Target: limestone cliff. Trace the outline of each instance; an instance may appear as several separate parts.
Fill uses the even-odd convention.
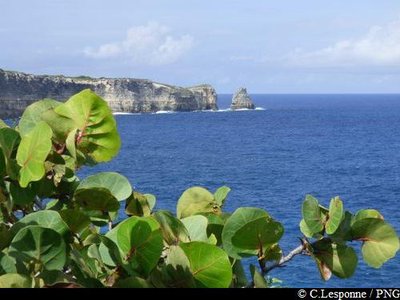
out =
[[[19,116],[28,104],[44,98],[50,98],[63,101],[83,89],[90,88],[107,101],[114,112],[153,112],[162,110],[183,111],[188,111],[217,109],[217,96],[215,90],[209,85],[203,85],[187,88],[178,87],[154,82],[149,80],[126,78],[104,78],[74,77],[39,75],[32,75],[19,72],[5,71],[0,69],[0,118],[6,118]]]
[[[239,109],[252,109],[256,108],[247,92],[246,88],[240,88],[234,95],[232,99],[231,108],[232,110]]]

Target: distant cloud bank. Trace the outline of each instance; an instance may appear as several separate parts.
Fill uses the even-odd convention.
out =
[[[375,26],[371,27],[367,34],[356,39],[339,41],[333,45],[314,51],[307,52],[301,49],[297,49],[288,55],[285,60],[288,65],[295,66],[324,67],[357,66],[387,66],[400,65],[400,19],[382,26]]]
[[[133,64],[150,65],[165,65],[173,63],[177,61],[194,46],[194,38],[189,35],[184,35],[177,37],[170,34],[171,30],[167,27],[154,22],[149,22],[148,24],[131,28],[127,30],[126,36],[124,40],[101,45],[95,48],[91,47],[84,48],[84,54],[88,57],[95,59],[118,58],[129,59]]]

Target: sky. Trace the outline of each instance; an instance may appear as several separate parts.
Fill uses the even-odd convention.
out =
[[[38,74],[61,74],[70,76],[121,77],[145,78],[164,83],[185,86],[208,83],[214,86],[218,93],[232,93],[243,85],[251,93],[400,93],[400,0],[337,0],[333,1],[307,0],[298,1],[290,0],[263,1],[259,0],[106,0],[0,0],[0,68]]]

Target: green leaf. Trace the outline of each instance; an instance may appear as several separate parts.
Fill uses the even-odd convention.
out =
[[[0,148],[0,175],[1,177],[5,176],[6,172],[6,164],[4,154],[2,148]]]
[[[36,196],[35,191],[31,188],[30,187],[24,188],[20,187],[18,183],[16,182],[10,182],[12,183],[7,183],[7,187],[10,195],[10,197],[14,205],[18,205],[22,206],[27,205],[33,203],[34,200]]]
[[[17,153],[16,159],[18,164],[21,166],[19,183],[23,188],[27,187],[30,182],[40,180],[44,176],[45,172],[44,163],[51,149],[52,145],[51,136],[52,138],[52,129],[43,121],[37,124],[29,133],[22,137]]]
[[[0,251],[7,247],[12,238],[11,233],[10,233],[8,228],[7,227],[4,223],[0,222]]]
[[[359,210],[353,218],[351,224],[353,224],[358,221],[363,220],[361,219],[374,218],[384,220],[383,216],[381,215],[379,211],[372,209],[361,209],[363,210]]]
[[[267,249],[264,254],[264,258],[262,258],[266,261],[270,261],[279,262],[281,258],[283,253],[281,248],[280,248],[278,244],[273,244],[271,247],[267,248]]]
[[[201,215],[205,216],[208,220],[207,233],[208,236],[214,235],[216,237],[217,241],[217,245],[221,245],[222,243],[222,231],[224,227],[225,221],[229,218],[230,214],[223,213],[220,215],[216,215],[212,213],[202,213]]]
[[[13,157],[13,153],[17,147],[20,141],[20,136],[18,132],[13,129],[6,127],[0,129],[0,146],[6,159],[10,159]]]
[[[209,191],[204,188],[200,187],[193,187],[186,190],[181,196],[178,201],[177,208],[177,217],[181,219],[198,213],[202,213],[211,212],[216,214],[220,214],[221,212],[220,206],[218,204],[215,200],[213,195]]]
[[[207,218],[203,216],[199,215],[196,215],[192,216],[181,219],[182,222],[186,228],[189,235],[191,241],[201,241],[208,242],[207,230],[208,222]]]
[[[307,238],[311,238],[315,236],[315,235],[308,227],[304,220],[305,219],[302,219],[299,224],[300,230]]]
[[[380,268],[385,262],[394,257],[399,249],[399,238],[395,230],[388,224],[384,221],[378,218],[364,218],[366,219],[361,219],[353,223],[351,227],[353,239],[363,241],[362,251],[363,257],[367,264],[375,268]]]
[[[71,231],[75,233],[79,233],[85,229],[90,223],[90,218],[86,215],[81,212],[81,211],[73,209],[67,209],[59,211],[60,215]]]
[[[69,237],[69,229],[67,225],[63,220],[58,212],[50,210],[44,210],[40,211],[34,212],[27,215],[21,219],[11,227],[10,232],[12,236],[16,236],[17,232],[28,226],[37,225],[44,228],[48,228],[54,230],[62,236],[67,240]]]
[[[250,267],[250,272],[253,279],[254,287],[255,288],[268,288],[268,284],[264,277],[261,274],[256,268],[255,266],[251,264]]]
[[[335,232],[338,228],[344,217],[344,213],[343,204],[339,197],[336,197],[331,200],[329,210],[329,217],[327,221],[325,227],[326,229],[326,233],[330,235],[335,233]]]
[[[20,142],[20,136],[18,132],[10,128],[6,127],[0,129],[0,146],[2,153],[4,157],[4,161],[7,175],[9,175],[12,179],[17,180],[18,174],[20,168],[17,163],[15,159],[15,153]]]
[[[353,218],[352,214],[348,211],[346,211],[344,215],[344,217],[337,230],[336,230],[334,234],[330,235],[330,237],[333,241],[338,242],[350,241],[352,240],[351,227],[352,218]]]
[[[129,197],[126,202],[125,211],[127,215],[134,216],[148,216],[151,214],[151,210],[150,205],[146,196],[138,192],[134,191],[133,192]]]
[[[122,265],[122,260],[121,253],[115,241],[105,236],[99,235],[100,240],[101,242],[99,246],[99,253],[103,263],[113,267],[120,265]]]
[[[0,277],[0,288],[31,288],[33,287],[33,283],[31,278],[25,275],[9,273],[10,274],[5,274],[1,276]]]
[[[102,172],[88,177],[81,181],[77,189],[103,188],[108,189],[115,198],[119,201],[125,200],[130,196],[132,192],[132,188],[127,178],[117,173],[113,172]]]
[[[15,259],[23,262],[27,265],[38,264],[46,270],[59,270],[63,268],[66,262],[66,245],[60,234],[54,230],[37,226],[27,226],[18,232],[12,241],[9,250],[9,255],[14,257]]]
[[[18,125],[18,129],[22,136],[28,134],[38,123],[42,121],[41,117],[43,113],[49,110],[53,109],[62,103],[51,99],[44,99],[39,101],[35,102],[27,107],[22,115]]]
[[[306,198],[302,206],[302,212],[303,218],[309,230],[309,232],[314,234],[319,233],[323,230],[324,226],[322,219],[321,209],[318,203],[318,200],[310,195],[306,195]]]
[[[146,197],[146,198],[149,205],[150,210],[152,211],[154,208],[156,204],[156,198],[153,194],[149,194],[147,193],[143,195]]]
[[[118,201],[111,193],[108,189],[96,187],[97,188],[82,188],[75,191],[74,198],[77,203],[83,208],[87,210],[97,210],[105,212],[114,211],[118,211],[120,205]]]
[[[351,247],[349,247],[344,244],[338,244],[330,242],[329,240],[323,239],[312,244],[313,250],[313,255],[317,257],[321,261],[330,269],[332,273],[340,278],[348,278],[352,276],[357,266],[358,260],[355,250]]]
[[[228,219],[225,224],[222,234],[223,247],[231,257],[238,259],[248,256],[257,255],[262,255],[269,247],[278,242],[283,234],[284,230],[281,224],[273,220],[266,211],[256,208],[243,207],[236,210]]]
[[[68,101],[54,109],[57,114],[70,120],[74,131],[78,130],[78,134],[76,142],[78,150],[86,155],[95,162],[103,162],[108,161],[118,153],[121,143],[117,129],[116,122],[106,101],[105,101],[89,89],[86,89],[71,97]],[[65,136],[68,136],[69,131]]]
[[[135,269],[143,270],[144,274],[147,276],[157,264],[163,248],[163,243],[161,230],[152,228],[154,224],[150,224],[147,218],[131,217],[127,221],[120,224],[117,231],[117,240],[118,246],[122,252],[124,260],[128,262]]]
[[[5,252],[0,252],[0,272],[1,274],[8,273],[18,273],[17,267],[17,263],[15,259],[7,254],[3,253]]]
[[[226,252],[216,246],[201,242],[192,242],[188,243],[182,243],[180,246],[185,253],[190,262],[190,270],[195,279],[196,286],[200,288],[228,288],[232,280],[232,270],[230,262]]]
[[[233,287],[240,288],[245,287],[248,285],[248,281],[243,267],[242,262],[241,260],[235,260],[235,261],[232,267],[233,274],[233,278],[232,283],[233,283]]]
[[[118,281],[113,287],[120,288],[149,288],[153,287],[144,279],[136,276],[132,276],[130,277],[124,278]]]
[[[154,217],[160,225],[162,233],[164,239],[168,245],[177,245],[180,241],[185,242],[189,242],[189,234],[184,224],[180,220],[176,218],[168,211],[160,210],[154,213]]]
[[[161,279],[163,283],[164,287],[173,288],[195,288],[195,281],[190,269],[190,262],[188,258],[182,248],[178,246],[170,246],[167,254],[167,258],[165,259],[165,263],[162,267],[161,274]]]
[[[223,206],[227,197],[227,196],[231,190],[230,188],[226,186],[221,186],[223,187],[218,188],[216,192],[214,193],[214,197],[217,204],[221,207]]]

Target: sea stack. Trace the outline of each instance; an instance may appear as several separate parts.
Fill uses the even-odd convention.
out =
[[[255,106],[247,92],[247,89],[242,87],[243,88],[238,89],[236,93],[234,95],[232,99],[231,108],[232,110],[243,109],[255,109]]]

